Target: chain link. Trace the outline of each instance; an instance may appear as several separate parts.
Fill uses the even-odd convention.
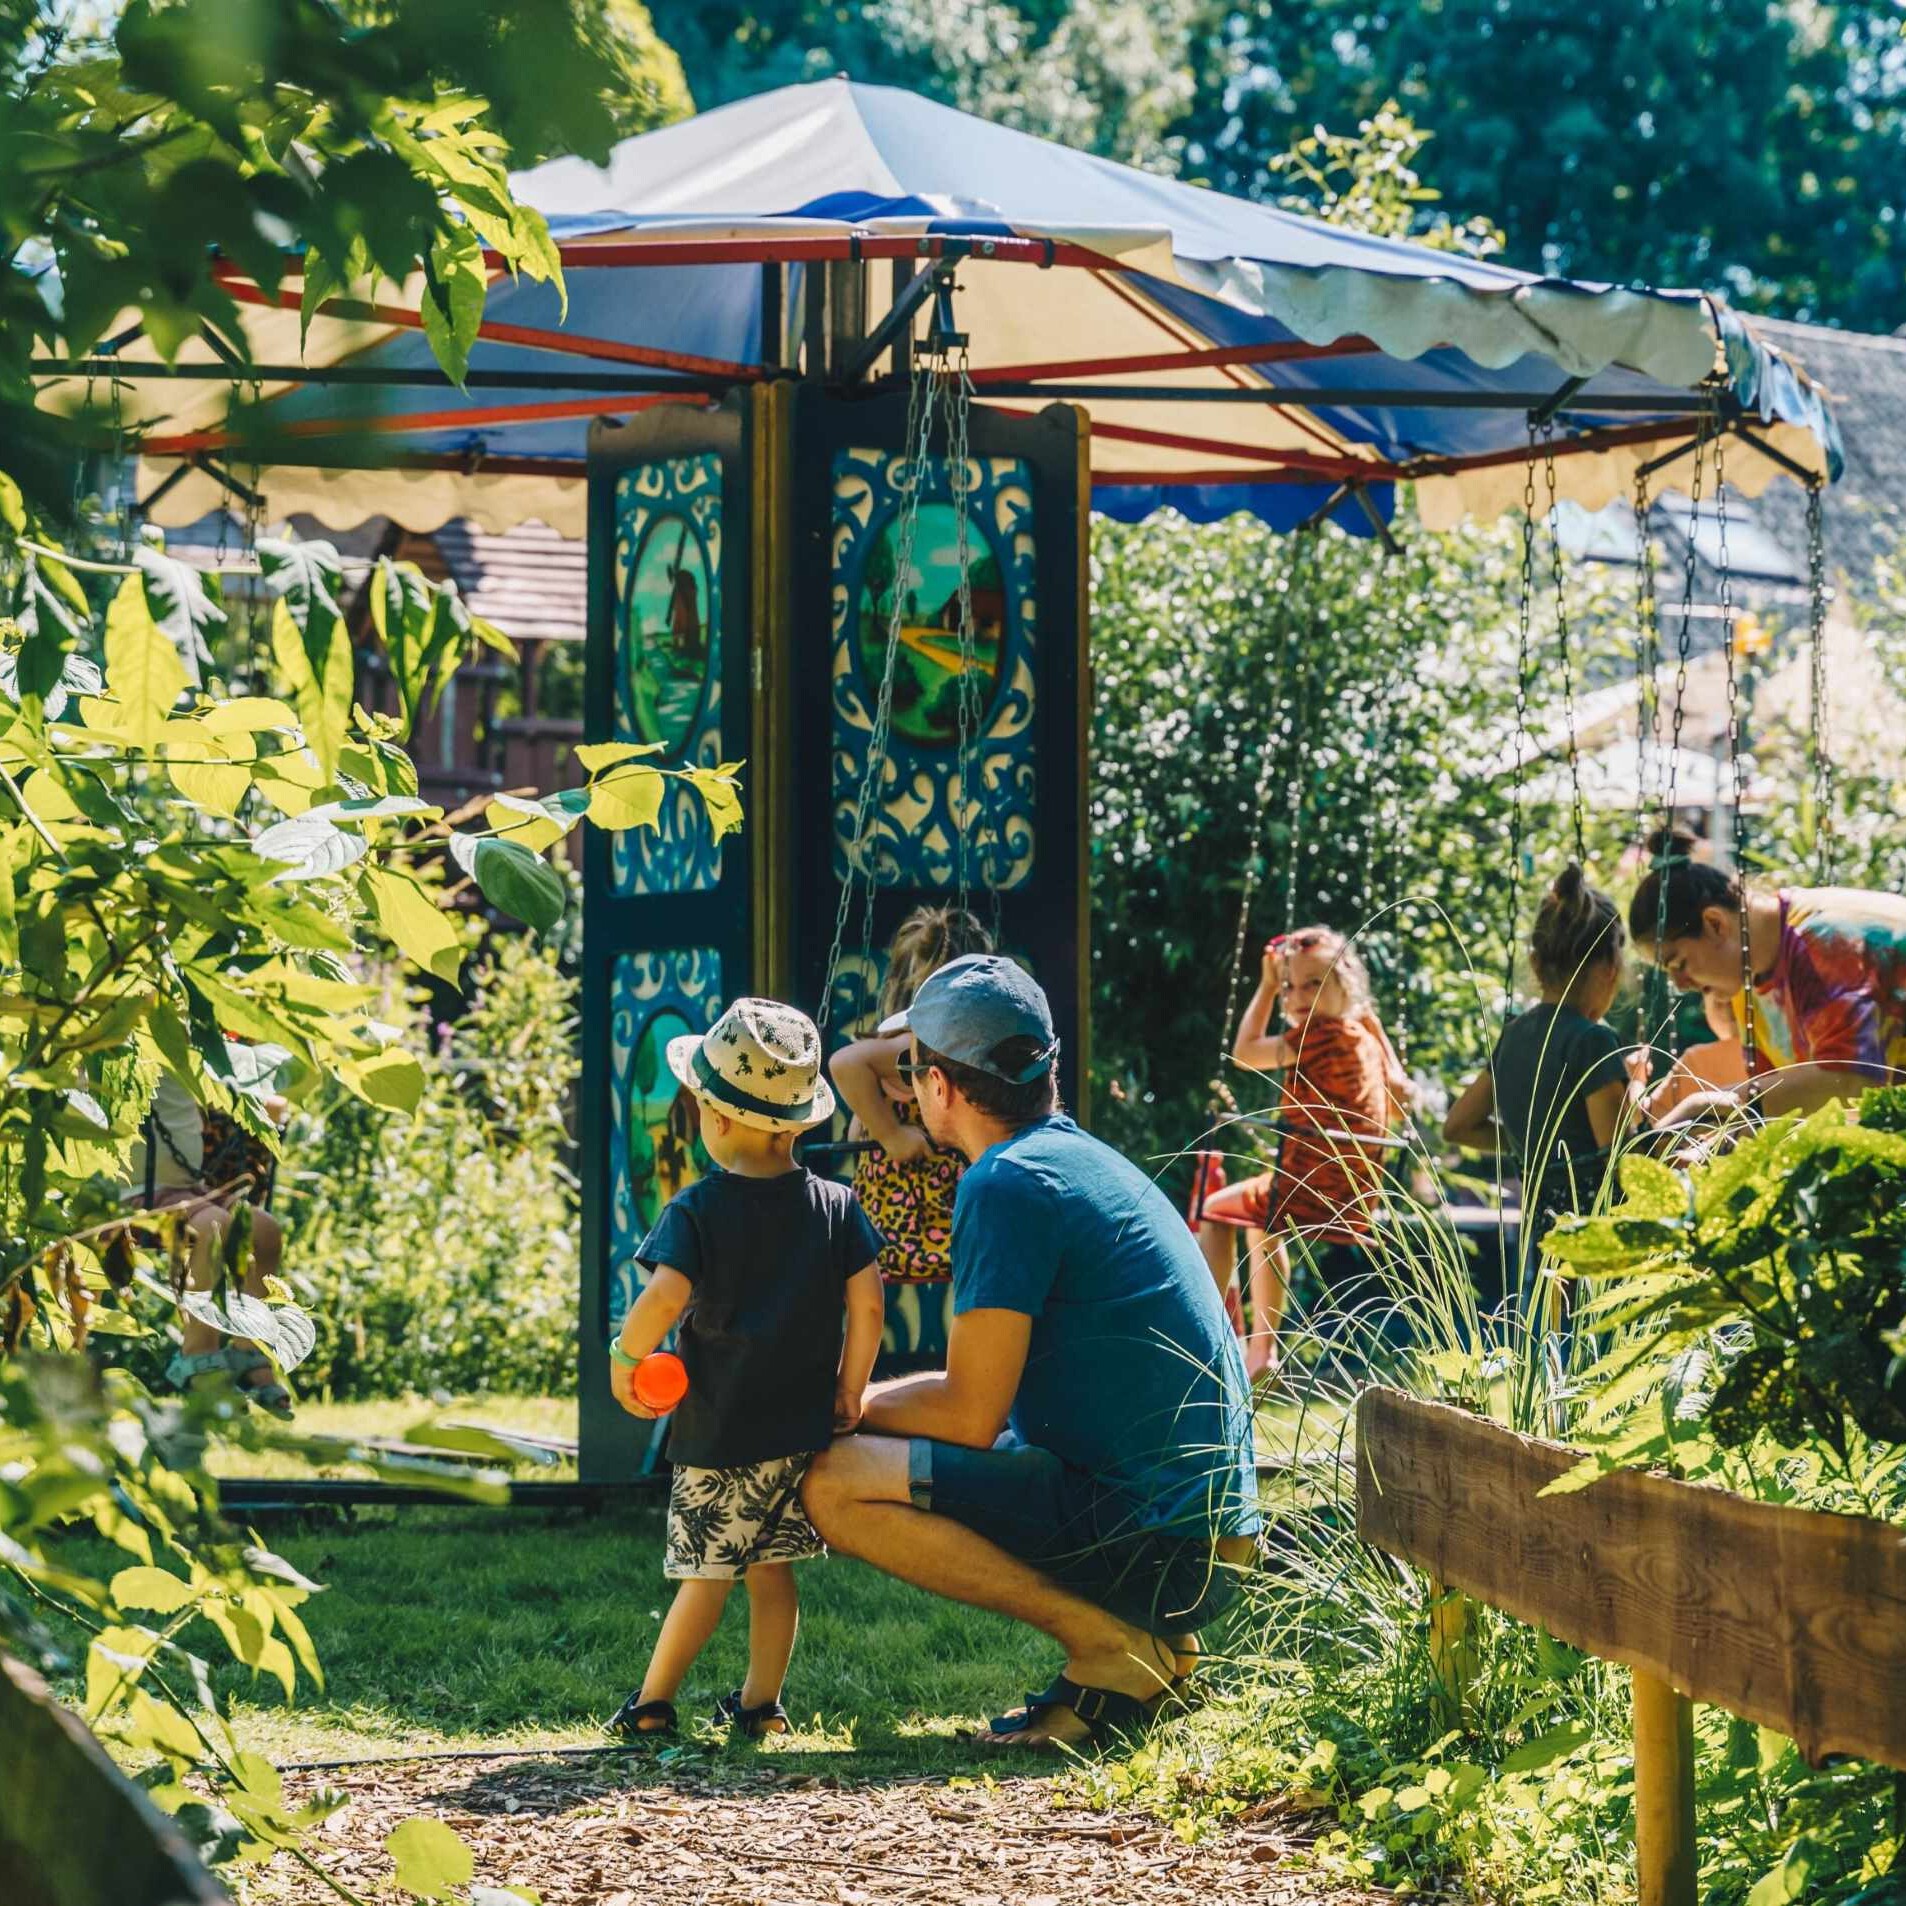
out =
[[[1716,436],[1714,452],[1721,621],[1726,660],[1727,747],[1732,782],[1731,851],[1741,895],[1738,923],[1744,1022],[1743,1045],[1747,1072],[1751,1078],[1758,1070],[1755,979],[1750,940],[1750,910],[1746,901],[1746,830],[1744,803],[1746,785],[1729,546],[1726,481],[1724,463],[1725,432]]]
[[[1837,847],[1834,813],[1834,772],[1830,740],[1827,655],[1827,591],[1823,513],[1824,483],[1816,477],[1809,481],[1806,518],[1809,591],[1810,701],[1809,765],[1814,816],[1816,876],[1819,885],[1833,885],[1836,871]]]
[[[1573,667],[1565,592],[1565,579],[1557,494],[1553,423],[1543,427],[1544,465],[1548,506],[1547,517],[1555,607],[1557,647],[1562,681],[1567,732],[1567,760],[1570,786],[1572,838],[1576,863],[1586,870],[1587,860],[1585,808],[1582,786]]]
[[[877,870],[869,829],[875,795],[887,765],[896,661],[906,609],[906,583],[911,574],[922,491],[926,481],[933,414],[932,398],[938,367],[923,365],[915,370],[910,386],[904,450],[906,493],[899,515],[893,595],[864,773],[856,796],[853,829],[844,853],[845,871],[838,898],[834,928],[817,1011],[817,1024],[824,1037],[832,1019],[836,983],[857,879],[865,879],[862,944],[871,949]]]
[[[1702,491],[1702,472],[1710,425],[1705,414],[1696,435],[1690,489],[1690,510],[1684,562],[1683,597],[1676,641],[1676,672],[1663,807],[1663,841],[1656,862],[1658,894],[1655,948],[1658,960],[1666,934],[1670,875],[1675,856],[1672,837],[1678,796],[1678,775],[1685,708],[1697,566],[1696,535]],[[1676,1014],[1671,988],[1663,1030],[1670,1055],[1678,1055],[1679,1044]]]
[[[1287,861],[1282,930],[1287,938],[1295,930],[1303,845],[1309,752],[1308,741],[1316,667],[1313,642],[1297,624],[1309,601],[1307,556],[1314,553],[1313,539],[1321,529],[1298,530],[1291,561],[1291,593],[1287,625],[1288,656],[1294,672],[1285,679],[1296,681],[1292,699],[1291,766],[1287,804]]]
[[[1258,768],[1253,797],[1251,851],[1246,860],[1229,970],[1225,1006],[1219,1025],[1219,1045],[1213,1077],[1211,1113],[1215,1119],[1225,1108],[1222,1097],[1225,1064],[1235,1023],[1252,908],[1266,868],[1267,850],[1265,835],[1272,791],[1282,751],[1276,735],[1268,726],[1260,744]],[[1285,570],[1276,679],[1288,690],[1291,685],[1299,570],[1307,533],[1299,529],[1294,536]],[[1297,718],[1294,705],[1289,704],[1294,728]],[[1287,933],[1290,901],[1287,894]]]
[[[1661,719],[1658,673],[1660,665],[1660,634],[1655,547],[1651,531],[1651,506],[1646,471],[1637,470],[1633,502],[1638,554],[1637,583],[1636,672],[1637,679],[1636,798],[1633,838],[1638,852],[1645,842],[1649,782],[1659,767]]]
[[[1513,1013],[1518,962],[1519,892],[1523,869],[1523,783],[1528,716],[1529,663],[1534,584],[1537,431],[1531,422],[1525,471],[1518,607],[1518,629],[1510,827],[1510,845],[1503,1014],[1505,1024]]]

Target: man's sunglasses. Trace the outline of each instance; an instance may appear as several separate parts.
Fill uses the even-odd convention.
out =
[[[898,1076],[911,1083],[932,1070],[932,1065],[925,1062],[900,1062],[895,1069]]]

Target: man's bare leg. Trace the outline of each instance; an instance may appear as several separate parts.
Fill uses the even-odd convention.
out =
[[[802,1493],[808,1515],[829,1545],[923,1589],[1021,1621],[1048,1634],[1066,1653],[1066,1676],[1079,1685],[1114,1690],[1149,1702],[1169,1687],[1177,1667],[1174,1648],[1075,1594],[958,1522],[914,1508],[910,1499],[907,1441],[862,1434],[842,1440],[814,1459]],[[1061,1710],[1027,1731],[979,1738],[1029,1744],[1083,1739],[1086,1729],[1071,1713]]]

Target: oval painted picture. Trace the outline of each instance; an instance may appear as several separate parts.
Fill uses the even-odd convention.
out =
[[[860,660],[869,682],[877,687],[885,661],[890,625],[898,596],[900,615],[892,703],[893,731],[915,743],[939,748],[958,744],[962,662],[958,522],[951,504],[930,501],[919,508],[909,572],[903,579],[899,571],[899,517],[890,517],[874,538],[863,575],[858,608]],[[999,673],[1005,633],[1006,606],[1000,562],[978,528],[969,522],[967,558],[972,624],[971,651],[964,664],[973,678],[976,719],[990,706]]]
[[[658,516],[646,528],[633,562],[625,606],[625,686],[635,731],[644,740],[661,743],[673,753],[688,740],[701,699],[712,644],[707,618],[710,589],[704,545],[684,516],[671,513]]]
[[[648,1021],[635,1048],[629,1084],[628,1136],[631,1176],[639,1218],[644,1226],[652,1225],[667,1202],[701,1175],[698,1110],[692,1095],[676,1079],[665,1060],[669,1040],[693,1030],[679,1012],[664,1008]]]

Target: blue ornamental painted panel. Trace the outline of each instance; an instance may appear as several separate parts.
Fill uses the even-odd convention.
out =
[[[1033,730],[1037,667],[1037,613],[1032,489],[1028,466],[1017,457],[929,458],[917,474],[904,454],[850,448],[836,454],[832,471],[832,796],[834,876],[843,881],[858,838],[860,876],[881,885],[979,893],[1021,887],[1033,873],[1036,770]],[[887,739],[883,761],[874,758],[885,683]],[[956,496],[966,505],[963,538]]]
[[[694,1100],[676,1081],[665,1060],[670,1038],[708,1030],[721,1009],[721,959],[713,948],[692,948],[622,955],[616,960],[611,983],[609,1331],[617,1330],[640,1285],[635,1252],[667,1201],[707,1170]]]
[[[713,767],[721,762],[722,602],[722,471],[717,455],[705,454],[634,465],[616,479],[613,547],[616,629],[613,733],[615,740],[660,745],[662,762]],[[655,829],[628,830],[611,837],[611,883],[618,896],[711,891],[720,882],[721,856],[698,797],[689,787],[671,782]]]

